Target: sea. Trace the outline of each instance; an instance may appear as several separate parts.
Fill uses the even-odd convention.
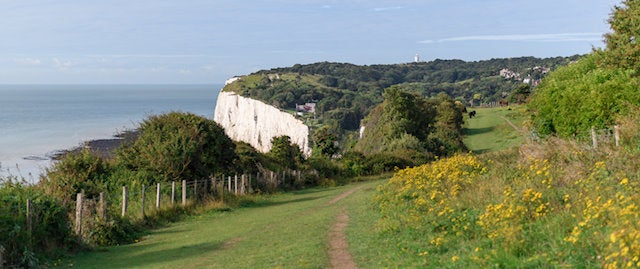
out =
[[[75,148],[90,140],[109,139],[122,132],[136,129],[140,123],[149,116],[174,111],[188,112],[212,119],[218,94],[224,84],[212,84],[210,85],[0,85],[0,179],[10,177],[21,178],[30,183],[37,183],[40,174],[53,164],[52,156],[61,151]]]

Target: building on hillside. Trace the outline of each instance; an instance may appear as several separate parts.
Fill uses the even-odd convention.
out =
[[[310,113],[314,113],[315,114],[316,103],[305,103],[304,105],[300,105],[296,104],[296,112]]]
[[[504,78],[507,79],[515,79],[519,80],[521,77],[522,76],[518,73],[511,70],[507,68],[504,68],[499,71],[499,75]]]

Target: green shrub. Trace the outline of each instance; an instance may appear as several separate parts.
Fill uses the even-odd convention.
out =
[[[57,199],[44,194],[40,188],[27,185],[14,179],[0,180],[0,251],[4,251],[3,256],[5,264],[0,264],[2,268],[6,267],[33,268],[39,266],[42,260],[60,255],[74,246],[75,242],[67,221],[67,211]],[[26,200],[31,199],[31,233],[27,226]]]
[[[113,167],[109,162],[87,150],[83,150],[76,153],[70,153],[65,156],[46,171],[46,176],[43,177],[39,183],[47,193],[59,199],[68,208],[72,207],[77,193],[84,191],[85,197],[90,198],[97,197],[99,193],[106,190],[109,184],[109,179],[113,171]]]
[[[318,172],[318,178],[326,178],[335,179],[339,177],[341,173],[339,166],[330,159],[326,157],[312,157],[307,160],[307,164],[314,170]],[[314,183],[312,182],[306,182],[309,183]],[[314,184],[308,184],[311,185],[316,185]]]
[[[302,165],[304,158],[301,151],[299,147],[291,142],[290,137],[285,135],[286,136],[273,137],[271,141],[272,147],[268,154],[276,163],[282,166],[287,169],[298,169],[298,167]]]
[[[234,151],[235,145],[225,133],[222,127],[213,121],[190,113],[171,112],[166,114],[151,116],[140,124],[139,130],[140,134],[136,141],[118,151],[117,156],[119,164],[130,170],[140,174],[139,179],[145,184],[162,181],[183,180],[191,180],[195,178],[204,178],[214,174],[223,173],[232,169],[233,161],[237,158]]]
[[[598,129],[611,127],[619,116],[629,113],[630,105],[640,105],[640,96],[637,91],[639,83],[632,70],[600,68],[596,62],[597,56],[592,54],[571,65],[559,69],[546,78],[533,94],[529,106],[535,113],[532,121],[538,132],[544,135],[556,134],[562,137],[569,137],[587,135],[592,126]]]
[[[129,221],[129,219],[116,216],[107,221],[102,220],[98,220],[91,231],[90,231],[88,240],[92,245],[101,246],[106,246],[127,243],[131,243],[139,237],[139,227],[137,227]]]

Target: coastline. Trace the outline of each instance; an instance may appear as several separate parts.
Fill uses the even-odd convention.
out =
[[[135,141],[139,134],[138,130],[126,130],[115,135],[111,138],[103,139],[95,139],[86,141],[80,146],[75,147],[75,148],[58,150],[47,156],[53,161],[61,160],[68,154],[78,153],[85,149],[100,157],[109,159],[114,157],[115,151],[123,145],[123,144]]]

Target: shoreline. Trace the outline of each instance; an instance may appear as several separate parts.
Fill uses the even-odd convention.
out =
[[[115,135],[111,138],[101,139],[94,139],[83,142],[83,144],[74,148],[57,150],[47,155],[48,158],[53,161],[57,161],[62,159],[68,154],[78,153],[85,149],[86,149],[100,157],[109,159],[115,157],[114,154],[116,150],[120,148],[123,144],[135,141],[139,134],[138,130],[126,130]]]

